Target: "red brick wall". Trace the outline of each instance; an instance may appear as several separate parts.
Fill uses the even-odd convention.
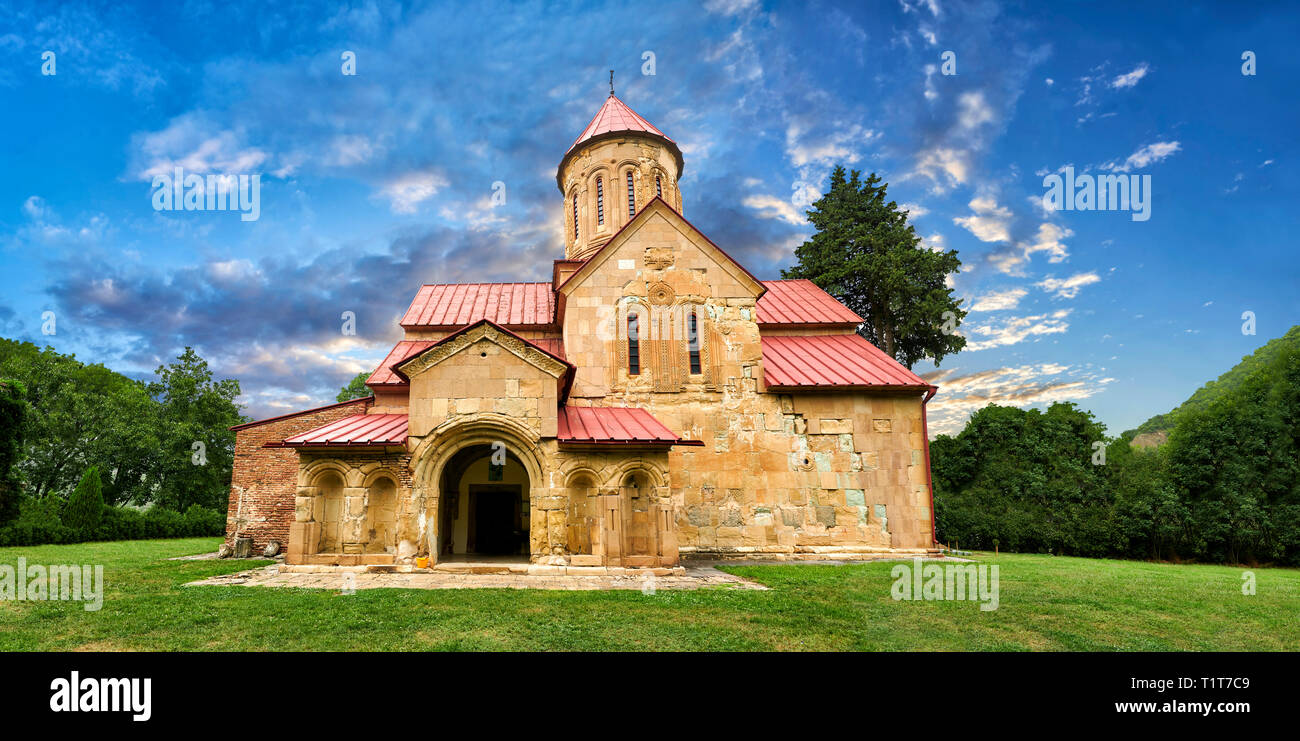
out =
[[[298,450],[290,448],[264,448],[266,442],[276,442],[354,414],[364,413],[371,400],[363,398],[289,416],[271,419],[237,429],[231,490],[228,508],[226,542],[232,545],[236,534],[254,537],[254,553],[258,556],[269,540],[279,540],[282,548],[287,547],[289,527],[294,518],[298,468]]]

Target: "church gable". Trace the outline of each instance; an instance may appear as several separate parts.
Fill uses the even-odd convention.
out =
[[[553,437],[556,433],[557,408],[569,378],[570,365],[527,341],[485,320],[452,335],[416,356],[397,365],[396,372],[410,381],[409,414],[409,435],[419,437],[457,417],[487,413],[496,413],[518,421],[532,428],[541,437]]]
[[[676,272],[694,271],[705,281],[712,297],[745,298],[757,299],[766,289],[763,284],[663,201],[657,198],[646,205],[642,211],[563,283],[558,290],[568,297],[589,282],[602,286],[623,285],[630,280],[645,279],[646,273],[655,271]]]

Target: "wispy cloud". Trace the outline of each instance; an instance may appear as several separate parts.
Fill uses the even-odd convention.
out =
[[[1096,283],[1102,279],[1094,272],[1074,274],[1067,278],[1060,279],[1049,277],[1035,284],[1046,292],[1055,294],[1058,298],[1072,299],[1076,297],[1082,287]]]
[[[1143,146],[1131,154],[1121,163],[1109,162],[1101,166],[1100,169],[1117,172],[1128,172],[1135,168],[1141,168],[1162,160],[1181,150],[1181,145],[1179,141],[1171,141],[1167,142],[1157,142]]]
[[[976,299],[970,307],[970,312],[983,312],[1013,309],[1017,307],[1021,298],[1027,295],[1028,291],[1020,288],[1013,288],[1005,290],[989,292]]]
[[[924,379],[940,388],[928,407],[930,436],[958,433],[972,413],[990,404],[1023,408],[1038,404],[1085,399],[1103,391],[1115,379],[1102,376],[1099,370],[1058,363],[1040,363],[1001,367],[962,374],[957,368],[938,370],[923,375]]]
[[[1006,242],[1011,238],[1009,225],[1012,217],[1010,210],[1003,206],[999,206],[995,198],[981,195],[970,201],[969,206],[975,214],[965,217],[954,217],[953,222],[969,231],[977,238],[985,242]]]
[[[1149,65],[1143,62],[1130,72],[1115,77],[1111,82],[1111,87],[1118,89],[1130,88],[1136,86],[1147,74],[1149,70]]]
[[[1014,345],[1029,339],[1048,335],[1065,333],[1070,325],[1065,321],[1072,310],[1065,309],[1047,314],[1042,314],[1009,318],[997,323],[978,324],[966,331],[968,342],[965,351],[970,352]]]

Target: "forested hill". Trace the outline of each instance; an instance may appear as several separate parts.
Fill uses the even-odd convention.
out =
[[[1159,445],[1167,440],[1168,433],[1176,424],[1180,416],[1207,408],[1216,400],[1239,387],[1249,377],[1266,366],[1285,349],[1300,349],[1300,325],[1292,327],[1286,334],[1268,342],[1217,379],[1205,384],[1183,403],[1169,412],[1151,418],[1137,428],[1123,434],[1133,438],[1133,444],[1141,446]]]

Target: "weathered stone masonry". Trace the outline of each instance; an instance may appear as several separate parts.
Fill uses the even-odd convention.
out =
[[[278,540],[283,547],[288,544],[290,524],[294,518],[294,497],[296,493],[300,458],[296,450],[264,447],[267,443],[278,443],[287,438],[362,411],[371,403],[371,399],[357,399],[326,407],[236,426],[235,457],[227,519],[227,543],[232,545],[236,535],[253,537],[255,551],[260,551],[271,540]]]

